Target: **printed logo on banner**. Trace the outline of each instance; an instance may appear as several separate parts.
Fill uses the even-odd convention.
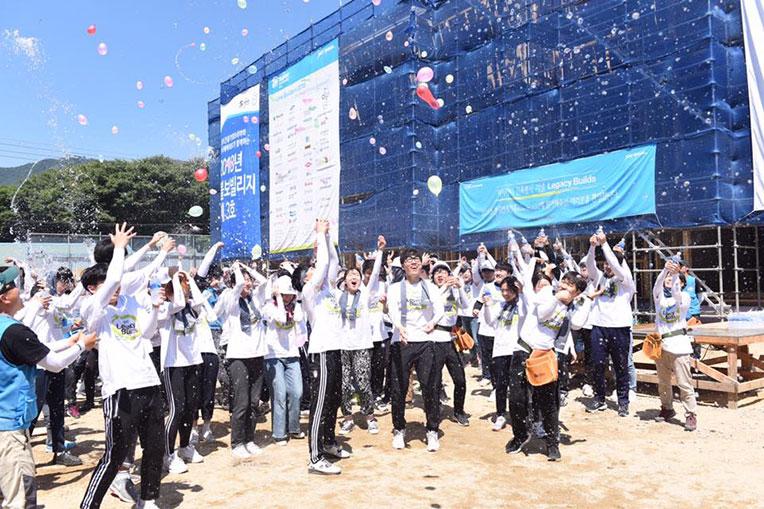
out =
[[[254,247],[261,245],[259,182],[259,158],[255,155],[259,149],[259,123],[253,120],[259,116],[259,100],[260,86],[256,85],[236,96],[227,104],[221,106],[221,133],[220,186],[219,193],[220,201],[221,239],[224,244],[223,258],[249,257]]]
[[[460,184],[460,231],[461,235],[514,228],[521,228],[612,219],[655,213],[655,145],[648,145],[536,168],[515,171],[505,175],[480,179]]]
[[[269,204],[269,246],[272,254],[313,248],[314,236],[313,228],[316,217],[328,218],[331,224],[333,241],[337,243],[338,235],[340,167],[339,122],[339,62],[338,41],[334,40],[306,57],[269,81],[269,141],[271,148],[269,162]]]

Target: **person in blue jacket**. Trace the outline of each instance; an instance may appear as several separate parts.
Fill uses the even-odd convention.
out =
[[[74,361],[84,349],[92,349],[96,342],[96,334],[84,335],[80,333],[65,340],[65,344],[53,351],[41,343],[33,331],[12,317],[24,307],[16,282],[20,270],[13,266],[0,267],[0,492],[3,498],[3,507],[18,509],[37,507],[36,494],[35,467],[30,440],[29,428],[38,412],[35,393],[37,366],[54,373],[58,373]]]

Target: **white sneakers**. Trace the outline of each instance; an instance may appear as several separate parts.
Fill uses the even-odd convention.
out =
[[[440,445],[437,431],[427,431],[427,451],[431,452],[435,452],[439,450]]]
[[[159,509],[159,506],[156,504],[155,500],[139,500],[137,504],[136,505],[136,509]]]
[[[188,468],[186,464],[183,460],[178,454],[178,450],[169,456],[165,456],[164,465],[165,470],[171,474],[179,474],[187,472]]]
[[[249,452],[244,444],[240,444],[233,449],[232,452],[233,457],[236,459],[242,460],[251,458],[253,456]]]
[[[393,433],[392,448],[400,450],[405,448],[405,430],[394,430]]]
[[[200,463],[204,461],[203,457],[195,448],[190,442],[189,445],[178,449],[178,455],[184,462],[189,463]]]
[[[344,420],[340,427],[339,432],[339,434],[344,435],[348,435],[354,429],[355,425],[353,421],[354,420]]]
[[[635,402],[637,398],[637,394],[636,391],[632,390],[630,390],[628,396],[629,394],[629,402]]]
[[[189,441],[190,444],[198,444],[199,440],[199,434],[198,430],[196,426],[194,426],[191,431]]]
[[[346,459],[351,457],[352,453],[346,450],[335,444],[336,445],[324,445],[323,452],[331,456],[341,459]]]
[[[245,445],[245,447],[250,456],[257,456],[261,454],[262,454],[263,450],[253,442],[250,442]]]
[[[506,425],[506,420],[504,416],[500,415],[496,417],[496,418],[493,425],[492,430],[497,432],[502,430]]]
[[[376,419],[368,419],[367,422],[367,428],[369,433],[373,435],[375,435],[379,433],[379,427],[378,423]]]
[[[326,475],[339,475],[341,472],[341,468],[325,459],[322,459],[315,463],[309,463],[308,468],[309,473],[319,474]]]
[[[594,392],[592,386],[588,384],[584,384],[582,388],[582,393],[584,397],[590,398],[594,396]]]

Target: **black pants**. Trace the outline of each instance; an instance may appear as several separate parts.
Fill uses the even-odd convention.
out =
[[[219,354],[223,369],[219,369],[218,376],[218,381],[220,386],[221,392],[220,400],[223,407],[229,411],[232,411],[233,401],[233,389],[231,381],[230,368],[230,362],[227,358],[227,345],[222,345],[219,350]]]
[[[158,498],[161,478],[164,448],[163,420],[161,406],[161,394],[158,385],[134,390],[121,389],[103,401],[105,424],[105,452],[94,471],[81,504],[82,509],[99,507],[120,466],[128,455],[128,450],[132,444],[132,439],[137,430],[143,452],[141,463],[141,500],[154,500]]]
[[[558,418],[559,411],[558,398],[558,389],[556,381],[542,386],[532,386],[528,383],[525,371],[525,362],[529,356],[525,351],[513,353],[510,365],[509,382],[509,407],[514,438],[523,441],[528,438],[530,422],[533,414],[532,409],[539,411],[546,435],[546,440],[548,445],[557,445],[559,425]]]
[[[570,376],[570,355],[559,352],[556,352],[558,361],[558,386],[560,394],[566,394],[569,392]]]
[[[77,386],[81,377],[83,377],[85,389],[85,402],[90,406],[94,406],[95,392],[95,383],[98,373],[98,352],[96,348],[91,350],[83,352],[80,356],[68,369],[66,385],[65,398],[69,405],[76,405],[77,397]]]
[[[493,384],[495,376],[493,369],[492,356],[493,358],[493,351],[494,337],[490,336],[479,335],[479,343],[481,351],[481,357],[483,366],[488,366],[488,373]],[[485,377],[486,374],[484,369],[483,376]]]
[[[453,395],[454,407],[454,414],[464,414],[464,406],[466,394],[466,379],[462,356],[456,351],[453,341],[449,342],[442,342],[434,343],[437,353],[435,369],[442,378],[442,367],[444,363],[454,384],[454,391]],[[443,385],[439,382],[438,386],[439,388]],[[441,363],[440,359],[443,359]]]
[[[181,367],[165,367],[163,375],[167,398],[169,413],[166,419],[165,428],[166,442],[165,452],[168,456],[175,451],[175,442],[179,435],[179,447],[183,448],[189,445],[190,433],[198,410],[200,395],[200,378],[201,364]]]
[[[386,383],[389,385],[389,375],[385,377],[389,359],[390,338],[375,343],[374,341],[373,346],[371,364],[371,382],[372,392],[374,399],[378,398],[384,400],[389,397],[387,396]]]
[[[591,337],[592,330],[583,328],[581,329],[572,331],[573,338],[576,345],[576,350],[578,355],[580,349],[579,345],[583,345],[584,367],[584,383],[593,386],[594,382],[592,350]]]
[[[231,448],[254,441],[256,420],[255,413],[260,400],[263,382],[264,370],[264,361],[263,357],[242,359],[229,359],[229,370],[233,392],[233,398],[231,410]]]
[[[65,415],[64,411],[65,377],[64,371],[57,373],[37,369],[36,390],[37,413],[38,417],[45,403],[47,403],[50,411],[50,427],[52,438],[52,447],[54,453],[59,453],[64,451],[65,438],[64,433],[64,423]],[[30,425],[30,434],[31,436],[37,421],[37,417]]]
[[[341,351],[335,350],[311,355],[310,373],[311,377],[311,401],[309,421],[309,445],[310,461],[315,463],[323,459],[322,449],[324,445],[336,445],[335,430],[338,410],[341,406],[342,396],[342,374]]]
[[[299,348],[299,357],[302,381],[302,387],[303,389],[300,404],[300,410],[310,410],[311,404],[311,365],[308,350],[308,345],[307,343]]]
[[[496,412],[497,416],[503,416],[507,410],[507,403],[512,355],[504,355],[506,356],[495,357],[492,359],[494,378]]]
[[[201,388],[201,395],[197,417],[201,412],[201,416],[204,421],[211,421],[214,409],[216,384],[219,370],[219,358],[217,354],[209,353],[202,353],[203,362],[201,366],[200,378]]]
[[[412,366],[416,368],[417,377],[420,383],[426,414],[426,427],[428,431],[438,431],[440,420],[439,383],[440,379],[439,372],[435,369],[436,359],[434,343],[428,340],[427,342],[412,342],[405,345],[401,343],[393,343],[390,348],[391,362],[391,380],[393,425],[395,430],[404,430],[406,426],[405,413],[405,397],[408,390],[409,374]],[[442,371],[442,362],[440,366]]]

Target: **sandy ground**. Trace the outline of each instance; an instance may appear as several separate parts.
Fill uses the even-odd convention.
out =
[[[698,415],[699,431],[685,432],[679,420],[669,424],[652,422],[660,403],[656,396],[641,394],[632,405],[632,415],[620,419],[614,410],[594,415],[585,414],[580,391],[572,391],[569,405],[562,409],[563,433],[562,462],[547,463],[542,443],[532,442],[528,455],[506,455],[503,446],[512,436],[509,428],[497,433],[490,430],[493,407],[488,391],[474,381],[478,370],[468,367],[467,411],[473,416],[467,429],[445,419],[442,425],[441,451],[432,454],[425,450],[422,405],[417,395],[417,408],[407,410],[409,447],[401,452],[391,448],[391,415],[380,416],[381,432],[374,437],[358,426],[343,444],[352,449],[354,457],[341,461],[342,474],[333,478],[307,474],[307,441],[294,439],[287,447],[268,446],[263,454],[247,464],[234,465],[230,454],[228,413],[216,408],[213,430],[217,441],[199,446],[205,463],[189,466],[189,473],[164,476],[159,503],[160,507],[404,507],[421,508],[480,507],[764,507],[764,485],[760,482],[764,464],[764,445],[760,431],[764,413],[764,402],[744,403],[738,411],[721,408],[704,392]],[[103,452],[103,421],[100,407],[77,420],[67,419],[71,436],[79,440],[75,451],[84,461],[83,467],[67,468],[45,465],[52,457],[44,450],[44,435],[33,438],[40,487],[39,502],[47,508],[77,508],[94,467]],[[270,422],[258,424],[256,442],[269,445]],[[104,508],[129,508],[116,498],[106,498]],[[451,407],[444,407],[444,416],[451,415]],[[682,415],[678,401],[674,408]]]

